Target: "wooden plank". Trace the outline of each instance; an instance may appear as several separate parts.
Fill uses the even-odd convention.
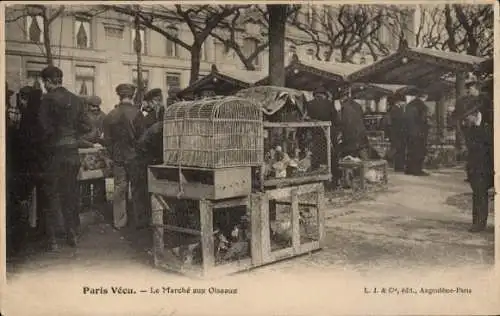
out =
[[[323,174],[317,175],[296,177],[286,178],[278,178],[265,180],[264,185],[265,187],[282,186],[301,184],[311,182],[316,182],[327,181],[331,180],[331,173],[327,174]]]
[[[101,169],[98,169],[94,170],[80,171],[77,178],[81,181],[97,179],[103,179],[105,178],[105,174],[103,170]]]
[[[197,236],[201,236],[201,231],[193,229],[182,227],[171,225],[164,225],[164,229],[166,230],[178,232],[192,235]]]
[[[300,247],[300,225],[299,221],[300,217],[298,201],[299,200],[299,196],[297,190],[292,190],[291,193],[291,210],[292,216],[291,220],[292,230],[292,247],[294,251],[294,252],[298,252]]]
[[[319,127],[323,126],[324,127],[331,126],[331,122],[327,121],[312,121],[308,122],[263,122],[264,129],[265,128],[290,128],[309,127]]]
[[[215,208],[230,208],[248,204],[249,200],[248,196],[244,196],[246,197],[237,197],[233,199],[223,200],[218,200],[212,201],[212,207]]]
[[[163,256],[162,256],[164,249],[164,231],[163,224],[164,226],[163,217],[164,209],[161,207],[156,207],[152,209],[152,218],[151,220],[153,228],[153,250],[154,262],[155,266],[158,266]],[[153,199],[157,199],[160,201],[164,201],[162,196],[157,195],[153,194],[151,198],[153,202]],[[155,203],[151,204],[155,205]]]
[[[259,194],[260,202],[260,220],[261,220],[260,224],[261,228],[260,232],[261,236],[262,262],[265,263],[270,262],[271,258],[270,256],[271,254],[270,230],[269,215],[269,202],[268,195],[264,193],[265,194]]]
[[[203,198],[210,199],[214,199],[214,190],[213,186],[197,183],[186,183],[182,185],[183,192],[182,192],[181,198],[194,199],[198,200]],[[154,193],[164,195],[170,197],[177,197],[180,191],[180,187],[178,182],[176,182],[165,180],[159,180],[148,178],[148,188],[150,193]]]
[[[267,191],[266,194],[268,199],[271,200],[280,200],[286,198],[290,198],[292,189],[293,190],[297,190],[297,194],[300,195],[318,191],[318,187],[322,186],[322,183],[311,183],[313,184],[308,184],[302,185],[295,187],[289,187],[271,190]]]
[[[199,203],[200,223],[201,229],[201,236],[202,258],[203,271],[206,273],[213,267],[215,263],[214,252],[214,239],[212,234],[213,230],[213,211],[212,206],[210,202],[206,200],[200,200]]]
[[[258,265],[262,264],[262,258],[263,254],[262,247],[262,242],[263,238],[262,233],[263,230],[262,225],[262,216],[261,214],[262,210],[260,202],[260,196],[257,194],[252,194],[250,199],[251,219],[251,250],[252,262],[254,265]]]
[[[317,190],[317,216],[318,226],[319,244],[322,248],[324,246],[326,234],[325,229],[325,223],[324,194],[324,186],[323,186]]]
[[[299,207],[317,207],[317,203],[315,202],[308,203],[304,203],[299,201]],[[285,201],[281,200],[279,201],[277,200],[274,202],[278,205],[282,205],[291,206],[292,204],[292,202],[290,201]]]
[[[332,177],[331,160],[332,162],[332,146],[331,131],[331,127],[328,127],[326,131],[325,130],[327,142],[326,147],[327,145],[327,163],[328,173],[330,176],[330,181]]]

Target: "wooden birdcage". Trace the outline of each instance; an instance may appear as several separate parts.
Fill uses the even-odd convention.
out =
[[[262,112],[259,105],[249,100],[236,97],[214,97],[200,100],[179,102],[168,107],[165,114],[163,135],[164,139],[164,164],[171,165],[216,169],[222,168],[259,166],[262,162],[263,156],[263,127]]]

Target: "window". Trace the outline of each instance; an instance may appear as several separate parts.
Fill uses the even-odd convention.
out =
[[[178,52],[178,48],[176,43],[168,39],[166,39],[166,55],[169,57],[179,57]],[[173,27],[169,27],[167,31],[172,36],[177,38],[179,34],[177,33],[179,33],[177,29]]]
[[[26,32],[27,40],[32,42],[39,43],[43,43],[43,34],[44,22],[42,17],[40,16],[27,16],[26,21]]]
[[[76,47],[82,49],[91,47],[91,32],[90,21],[85,19],[77,18],[75,21],[75,35]]]
[[[166,88],[167,94],[170,89],[170,88],[177,87],[175,88],[180,88],[180,73],[167,73],[166,76]],[[203,77],[200,74],[199,78]]]
[[[139,34],[141,42],[141,53],[145,55],[147,54],[147,40],[145,35],[145,31],[144,29],[140,29],[139,32]],[[134,53],[135,51],[135,46],[136,32],[135,28],[132,28],[132,49]]]
[[[243,47],[243,51],[246,58],[250,57],[257,49],[258,47],[258,40],[254,38],[248,38],[244,39]],[[254,65],[257,66],[260,64],[259,55],[257,55],[253,62]]]
[[[90,96],[95,95],[95,68],[87,66],[77,66],[75,74],[75,90],[76,94],[83,96]]]
[[[149,89],[149,71],[145,70],[142,71],[143,90],[145,92],[147,92]],[[137,74],[138,74],[136,69],[134,69],[133,72],[133,83],[138,89],[138,81]]]

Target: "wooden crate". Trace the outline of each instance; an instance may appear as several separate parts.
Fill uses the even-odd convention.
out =
[[[365,191],[370,184],[365,177],[369,170],[375,170],[382,175],[380,180],[373,183],[377,185],[381,185],[384,189],[388,183],[388,175],[387,171],[388,165],[386,160],[369,160],[367,161],[339,161],[339,167],[342,173],[341,184],[350,184],[351,188],[356,191],[360,190]]]
[[[253,255],[259,252],[260,243],[258,241],[260,234],[258,225],[253,225],[255,215],[251,206],[252,199],[248,197],[235,198],[221,201],[211,201],[204,199],[197,201],[199,209],[199,219],[200,225],[199,229],[191,229],[177,226],[166,223],[164,216],[165,211],[169,208],[166,196],[154,193],[152,196],[153,208],[152,212],[154,265],[159,268],[180,273],[190,277],[201,278],[213,278],[235,273],[241,271],[247,270],[260,264],[258,257]],[[251,240],[249,243],[250,255],[235,261],[220,264],[216,264],[216,259],[214,253],[215,248],[214,211],[221,208],[225,209],[240,206],[246,206],[250,211],[251,220],[250,225]],[[174,231],[194,236],[195,239],[199,239],[198,243],[201,250],[201,264],[197,265],[189,264],[184,262],[176,256],[180,247],[169,248],[165,246],[165,231]],[[196,243],[190,243],[187,247],[197,247]]]
[[[204,199],[211,200],[216,200],[249,195],[252,189],[251,167],[237,167],[214,169],[190,167],[182,167],[167,165],[156,165],[148,167],[148,185],[150,193],[155,193],[173,197],[179,197],[200,200]]]
[[[170,208],[167,196],[156,193],[152,193],[152,205],[153,244],[154,265],[159,268],[181,273],[187,276],[199,278],[214,278],[247,270],[277,261],[308,253],[321,248],[325,240],[324,211],[324,188],[322,183],[311,184],[272,190],[262,193],[251,194],[243,197],[214,201],[203,199],[197,201],[199,213],[199,229],[181,227],[168,223],[165,219],[165,213]],[[250,237],[248,243],[249,255],[234,261],[217,264],[214,253],[215,247],[214,213],[216,209],[230,209],[239,206],[245,206],[248,212]],[[291,211],[290,242],[287,246],[280,249],[274,249],[271,234],[272,225],[269,209],[270,201],[289,207]],[[171,247],[166,247],[165,232],[173,231],[193,236],[199,242],[190,242],[184,247],[191,248],[201,247],[201,261],[199,265],[186,264],[177,255],[183,246]],[[315,238],[306,240],[301,231],[301,211],[303,207],[316,208],[315,219],[317,223],[314,233]],[[309,195],[305,200],[299,198],[304,195]],[[175,213],[180,210],[170,210]]]
[[[260,230],[261,236],[253,242],[261,244],[256,248],[260,251],[255,254],[255,262],[262,264],[266,264],[308,253],[323,247],[325,239],[324,188],[323,183],[315,183],[269,190],[263,193],[253,195],[252,210],[253,213],[252,222],[260,226],[255,230]],[[290,231],[291,239],[287,244],[282,247],[274,247],[273,242],[272,231],[271,225],[277,221],[277,216],[269,211],[273,204],[277,208],[284,206],[290,209]],[[315,237],[305,239],[301,231],[301,210],[304,208],[315,208],[314,219],[317,225],[313,227]]]

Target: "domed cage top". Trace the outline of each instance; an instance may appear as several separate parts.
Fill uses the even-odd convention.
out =
[[[176,103],[168,107],[165,112],[163,137],[164,141],[164,164],[173,165],[214,169],[218,168],[237,167],[260,166],[263,160],[263,115],[260,105],[246,98],[232,97],[215,97],[192,101],[185,101]]]

